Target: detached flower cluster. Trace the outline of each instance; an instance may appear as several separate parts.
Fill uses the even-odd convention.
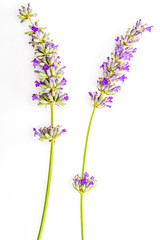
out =
[[[129,71],[130,66],[129,62],[133,56],[133,53],[135,53],[137,49],[137,48],[132,47],[134,43],[139,41],[139,37],[141,36],[143,32],[147,31],[151,32],[151,28],[154,26],[147,26],[147,24],[142,25],[142,21],[141,20],[137,21],[135,26],[132,27],[132,29],[128,29],[125,36],[118,37],[115,39],[116,43],[116,45],[114,53],[111,53],[111,57],[108,57],[106,62],[103,62],[102,66],[101,67],[103,71],[103,77],[99,78],[97,82],[97,86],[98,92],[89,92],[93,106],[96,108],[101,108],[107,106],[107,107],[111,107],[110,103],[112,103],[113,95],[115,95],[121,88],[120,84],[119,86],[119,82],[123,83],[125,79],[127,79],[126,75],[122,73],[124,72],[122,71]]]
[[[83,179],[77,174],[73,179],[73,187],[80,193],[84,193],[96,187],[97,180],[95,180],[94,176],[89,177],[89,175],[86,171],[84,174],[84,178]]]
[[[35,86],[41,88],[38,93],[32,95],[32,100],[38,100],[38,105],[48,105],[53,104],[58,106],[65,105],[69,98],[67,93],[63,93],[62,91],[67,82],[67,80],[63,77],[65,66],[61,66],[61,62],[57,52],[58,48],[58,45],[55,45],[49,38],[49,34],[45,33],[44,30],[46,28],[38,26],[38,21],[32,23],[31,17],[34,17],[38,14],[33,14],[29,3],[27,8],[23,6],[19,10],[19,14],[18,16],[21,20],[21,22],[28,20],[30,21],[31,25],[29,25],[29,31],[25,33],[31,37],[29,44],[31,44],[35,51],[35,57],[32,62],[34,67],[35,71],[38,75],[39,80],[35,80]],[[40,136],[39,140],[44,140],[49,139],[50,141],[55,138],[54,131],[59,131],[59,126],[52,129],[51,127],[45,128],[39,130],[39,134],[35,129],[34,132],[34,136],[38,135]]]
[[[66,129],[59,130],[61,129],[61,126],[59,125],[55,126],[57,127],[53,127],[53,126],[41,128],[37,131],[36,128],[33,128],[34,132],[34,136],[39,136],[39,140],[43,141],[48,140],[51,142],[61,135],[62,133],[66,132]]]

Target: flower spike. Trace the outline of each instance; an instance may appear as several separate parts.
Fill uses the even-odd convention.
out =
[[[105,102],[104,96],[110,97],[113,98],[112,96],[116,94],[121,89],[121,85],[119,85],[119,82],[123,83],[126,78],[127,80],[127,76],[124,73],[124,71],[129,71],[130,67],[129,63],[137,49],[135,48],[134,47],[134,43],[138,42],[140,40],[140,36],[145,32],[147,31],[151,32],[151,30],[153,26],[147,26],[147,24],[143,25],[141,20],[140,20],[136,22],[136,23],[132,28],[127,30],[126,34],[123,36],[118,36],[115,40],[116,44],[114,52],[115,53],[111,53],[111,57],[108,57],[106,62],[102,62],[104,63],[99,67],[103,69],[103,76],[98,79],[97,84],[97,88],[99,92],[99,93],[94,94],[90,95],[92,102],[92,103],[95,108],[99,108],[107,106],[108,108],[108,104],[104,104],[104,102],[103,101],[99,101],[99,98],[104,100]]]

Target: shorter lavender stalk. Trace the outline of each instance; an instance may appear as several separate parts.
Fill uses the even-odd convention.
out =
[[[102,63],[101,67],[103,71],[103,75],[99,79],[97,82],[97,91],[93,92],[88,92],[91,99],[93,107],[93,111],[90,120],[87,132],[85,144],[83,161],[82,168],[82,178],[80,184],[78,178],[74,178],[74,183],[73,185],[75,189],[81,193],[80,202],[80,206],[81,228],[81,239],[84,240],[83,221],[83,193],[86,192],[86,188],[82,183],[85,185],[86,180],[83,178],[85,169],[86,154],[90,129],[94,113],[96,108],[101,108],[106,107],[111,108],[111,104],[113,99],[113,97],[116,93],[120,91],[121,87],[121,82],[122,84],[126,78],[127,80],[126,74],[125,76],[124,71],[129,71],[130,69],[129,61],[130,61],[137,49],[133,47],[134,43],[139,41],[140,37],[143,32],[147,31],[151,32],[151,28],[154,26],[149,26],[149,27],[145,24],[143,25],[140,19],[132,28],[127,30],[125,36],[118,37],[115,39],[116,43],[115,51],[111,53],[111,57],[107,57],[107,61]],[[84,188],[84,192],[83,191]]]

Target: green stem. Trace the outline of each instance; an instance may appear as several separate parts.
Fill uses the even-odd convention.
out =
[[[50,156],[49,165],[48,176],[47,185],[45,199],[43,210],[40,226],[38,235],[37,240],[40,240],[42,235],[44,225],[47,209],[49,197],[51,182],[52,173],[53,161],[53,153],[54,147],[54,143],[52,140],[50,148]],[[54,121],[53,118],[53,104],[51,104],[51,125],[53,126]]]
[[[81,193],[80,196],[80,213],[81,227],[81,240],[84,240],[84,236],[83,223],[83,193]]]
[[[30,17],[28,18],[32,25],[33,25],[33,23]]]
[[[54,124],[53,113],[53,103],[51,103],[51,126],[55,125]]]
[[[86,155],[87,148],[89,135],[91,125],[94,114],[96,108],[94,106],[91,116],[90,121],[88,127],[86,138],[84,150],[83,160],[82,169],[82,178],[84,178],[85,165]]]
[[[82,169],[82,180],[84,177],[85,166],[86,156],[87,149],[89,134],[90,130],[92,121],[93,119],[94,114],[96,107],[94,107],[91,115],[88,127],[86,138],[84,150],[83,160]],[[80,214],[81,230],[81,240],[84,240],[84,236],[83,221],[83,193],[81,193],[80,196]]]

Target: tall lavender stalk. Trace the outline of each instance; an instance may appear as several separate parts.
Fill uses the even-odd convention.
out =
[[[118,37],[115,39],[116,43],[115,49],[114,53],[111,53],[111,57],[108,57],[106,62],[103,62],[101,67],[103,71],[103,75],[99,79],[97,82],[97,92],[89,92],[93,106],[93,110],[91,116],[88,127],[85,144],[84,151],[82,167],[82,172],[81,176],[77,175],[73,178],[73,186],[80,194],[80,207],[81,229],[81,239],[84,240],[83,219],[83,194],[87,191],[95,187],[96,185],[96,181],[93,176],[89,178],[89,174],[85,170],[86,155],[89,135],[90,130],[93,118],[96,108],[100,108],[107,107],[111,108],[111,104],[113,99],[113,95],[115,95],[121,88],[119,82],[123,83],[126,78],[127,80],[126,74],[125,76],[124,71],[129,71],[130,67],[129,62],[133,56],[137,49],[134,47],[134,43],[139,41],[139,39],[143,32],[147,31],[151,32],[151,28],[154,26],[147,26],[147,24],[142,25],[141,19],[131,28],[127,30],[125,36]]]
[[[32,60],[35,71],[38,75],[39,80],[35,82],[35,86],[40,88],[39,93],[37,93],[32,95],[32,99],[38,101],[38,105],[50,106],[51,110],[51,125],[48,127],[42,127],[37,132],[36,128],[33,128],[34,136],[39,136],[39,140],[44,141],[48,140],[50,143],[50,155],[48,175],[47,185],[45,198],[42,216],[38,235],[37,240],[40,240],[42,233],[46,215],[50,189],[52,173],[53,157],[53,152],[55,139],[65,132],[66,132],[66,129],[61,129],[61,125],[54,126],[53,106],[55,105],[59,106],[64,105],[69,98],[67,93],[62,93],[63,86],[66,85],[66,79],[62,77],[64,73],[64,66],[61,66],[61,62],[57,52],[58,48],[58,45],[55,45],[49,38],[49,34],[45,33],[44,30],[46,28],[38,26],[38,21],[32,22],[31,18],[37,15],[33,13],[29,3],[27,7],[22,6],[19,10],[19,15],[17,16],[21,19],[21,23],[27,20],[30,20],[29,31],[25,33],[31,37],[30,43],[34,49],[35,55],[33,62]]]

